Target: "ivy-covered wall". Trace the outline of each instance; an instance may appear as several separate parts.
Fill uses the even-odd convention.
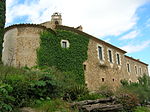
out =
[[[83,62],[87,60],[87,54],[89,39],[86,37],[70,31],[61,30],[57,30],[56,33],[56,34],[52,32],[48,31],[43,31],[45,32],[41,33],[41,38],[40,47],[37,52],[38,61],[38,65],[41,66],[54,66],[60,70],[64,72],[70,72],[75,75],[76,75],[76,81],[81,84],[85,83],[84,82],[84,73]],[[62,48],[61,45],[61,40],[68,40],[70,44],[69,48]]]

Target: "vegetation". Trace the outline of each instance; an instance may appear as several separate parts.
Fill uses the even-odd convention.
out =
[[[1,60],[2,52],[2,46],[4,33],[5,19],[6,5],[6,0],[0,0],[0,58]]]
[[[38,50],[38,62],[39,66],[53,66],[63,72],[70,72],[70,73],[75,75],[75,77],[74,77],[77,83],[84,84],[84,76],[83,63],[87,58],[87,50],[89,39],[84,36],[78,34],[73,32],[62,30],[57,30],[56,34],[53,33],[49,31],[46,31],[41,34],[41,40],[40,47]],[[70,47],[68,48],[62,48],[60,43],[61,41],[62,40],[68,40],[70,44]]]
[[[79,100],[91,98],[91,99],[96,98],[100,98],[103,96],[99,95],[90,95],[87,89],[84,85],[77,83],[74,79],[73,75],[69,72],[61,72],[57,69],[54,67],[41,67],[43,68],[35,67],[30,69],[26,67],[24,68],[18,68],[18,69],[11,67],[0,65],[0,110],[3,112],[8,112],[8,111],[12,112],[16,112],[15,108],[19,108],[23,107],[30,106],[37,108],[37,104],[40,109],[45,108],[45,110],[48,105],[52,106],[51,107],[48,112],[52,112],[51,108],[55,111],[57,106],[61,108],[57,108],[57,109],[66,111],[70,109],[68,101],[71,102],[75,100],[77,101]]]
[[[30,69],[26,67],[16,69],[16,68],[0,65],[0,110],[3,112],[17,112],[17,108],[25,107],[28,106],[33,108],[37,110],[40,110],[50,112],[56,111],[69,112],[78,112],[78,110],[76,109],[72,110],[69,103],[74,101],[91,100],[113,96],[115,95],[117,99],[117,102],[123,104],[125,112],[148,112],[149,108],[143,106],[139,107],[140,104],[145,105],[150,102],[149,93],[149,77],[145,75],[143,77],[139,78],[139,83],[129,83],[126,81],[122,81],[122,85],[120,89],[116,92],[112,92],[109,87],[105,86],[101,87],[101,91],[98,91],[98,93],[89,93],[89,92],[85,86],[81,84],[76,82],[74,76],[75,75],[70,72],[62,72],[57,69],[54,67],[35,67]]]

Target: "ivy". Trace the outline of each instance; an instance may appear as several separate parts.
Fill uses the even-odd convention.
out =
[[[89,39],[86,37],[82,35],[69,31],[61,30],[57,30],[55,34],[53,32],[47,31],[42,32],[40,38],[41,38],[40,47],[37,51],[37,61],[39,66],[54,66],[60,70],[64,72],[70,72],[75,75],[76,75],[76,79],[77,83],[82,84],[84,84],[84,75],[83,62],[87,60],[87,54]],[[68,40],[70,44],[69,48],[62,48],[61,45],[61,40]]]

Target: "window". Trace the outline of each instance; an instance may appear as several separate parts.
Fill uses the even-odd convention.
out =
[[[112,79],[113,83],[115,80],[116,79]]]
[[[113,62],[112,59],[112,52],[113,51],[109,50],[108,51],[109,62],[113,63],[111,62]]]
[[[62,44],[62,48],[67,48],[67,42],[63,41]]]
[[[84,70],[86,70],[86,65],[84,63],[83,67],[84,65]]]
[[[61,47],[64,48],[68,48],[69,46],[69,41],[67,40],[61,40]]]
[[[102,82],[104,82],[104,78],[102,78]]]
[[[131,72],[130,68],[130,64],[128,62],[127,67],[127,71],[130,72]]]
[[[142,74],[142,70],[140,66],[139,71],[140,76]]]
[[[100,60],[103,60],[102,47],[100,46],[98,46],[98,55]]]
[[[117,58],[117,64],[120,65],[120,56],[117,52],[117,56],[116,54]]]
[[[135,74],[137,74],[137,66],[135,66]]]

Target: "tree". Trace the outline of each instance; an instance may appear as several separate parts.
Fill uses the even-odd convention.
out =
[[[2,53],[2,49],[3,47],[2,48],[4,34],[5,18],[7,17],[5,16],[6,10],[6,0],[0,0],[0,60],[1,62]]]

